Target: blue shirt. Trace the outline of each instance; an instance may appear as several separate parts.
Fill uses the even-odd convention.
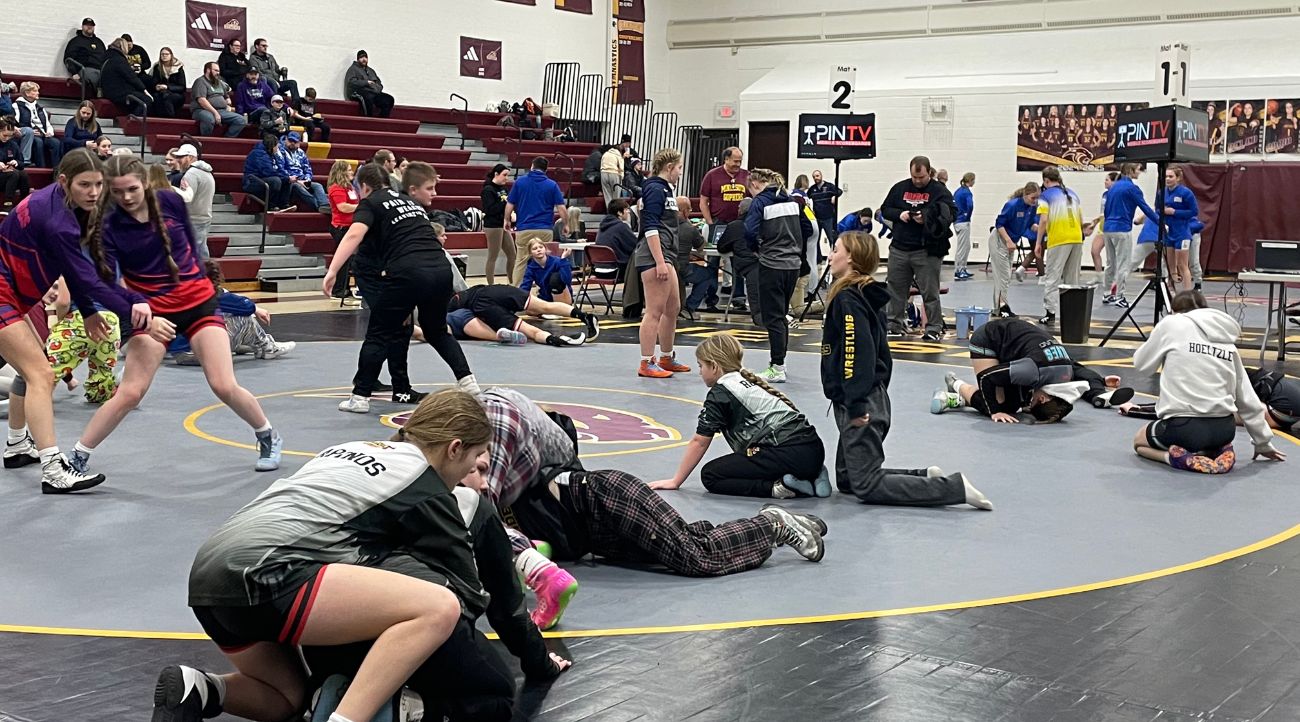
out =
[[[1145,201],[1141,190],[1130,178],[1123,177],[1115,181],[1104,197],[1103,210],[1104,218],[1102,232],[1132,232],[1135,211],[1139,209],[1151,220],[1157,220],[1155,212]]]
[[[1185,186],[1179,185],[1172,190],[1164,190],[1164,200],[1166,209],[1173,208],[1175,214],[1166,216],[1167,230],[1167,240],[1180,242],[1191,239],[1190,222],[1197,217],[1199,211],[1197,201],[1193,192]]]
[[[995,221],[995,228],[1004,229],[1013,242],[1018,242],[1020,238],[1030,237],[1036,240],[1036,236],[1031,236],[1031,230],[1037,218],[1037,205],[1027,204],[1021,196],[1010,199],[1005,203]]]
[[[554,207],[566,203],[558,185],[541,170],[531,170],[528,174],[516,180],[508,195],[507,201],[514,206],[517,218],[515,228],[520,231],[537,230],[551,230],[554,218]]]
[[[973,194],[967,186],[961,185],[953,195],[957,211],[955,221],[955,223],[970,223],[974,208]]]
[[[862,231],[871,234],[873,226],[869,219],[865,226],[861,223],[859,215],[856,211],[845,216],[839,222],[837,226],[837,233],[843,233],[853,231]]]

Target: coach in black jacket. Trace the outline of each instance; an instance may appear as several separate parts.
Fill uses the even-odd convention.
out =
[[[952,195],[945,186],[934,179],[929,159],[919,155],[910,162],[910,178],[893,185],[881,207],[881,212],[893,225],[893,235],[889,248],[887,284],[892,295],[888,311],[888,337],[903,338],[905,329],[904,314],[910,288],[913,282],[923,298],[926,317],[925,341],[938,341],[942,339],[944,325],[940,300],[940,270],[943,257],[947,254],[956,210]]]

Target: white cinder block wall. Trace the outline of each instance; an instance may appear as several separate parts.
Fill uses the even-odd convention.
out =
[[[540,101],[544,68],[547,62],[580,62],[584,73],[608,73],[610,4],[596,0],[592,16],[560,11],[548,0],[529,6],[492,0],[403,2],[396,0],[371,0],[361,3],[338,0],[314,0],[306,5],[258,0],[247,3],[250,34],[243,43],[250,52],[252,38],[267,37],[272,52],[303,88],[313,85],[324,98],[341,98],[343,76],[359,48],[367,50],[372,64],[399,103],[450,107],[449,94],[455,92],[469,98],[471,110],[483,110],[488,103],[531,96]],[[0,24],[0,68],[8,75],[23,73],[52,76],[65,75],[61,62],[64,46],[85,15],[96,19],[98,35],[110,40],[125,32],[145,46],[155,61],[159,47],[170,46],[185,63],[188,78],[196,77],[205,61],[216,60],[217,52],[185,48],[185,4],[180,0],[148,0],[132,3],[51,4]],[[461,35],[504,42],[501,81],[459,77],[459,39]]]
[[[829,177],[833,169],[829,161],[800,161],[794,156],[799,112],[827,112],[828,70],[834,61],[858,66],[857,112],[876,112],[880,147],[878,159],[843,163],[841,180],[846,189],[842,211],[865,206],[877,207],[891,184],[907,176],[907,159],[921,153],[950,172],[952,189],[964,171],[977,173],[974,259],[985,259],[987,231],[1003,201],[1016,188],[1039,175],[1015,171],[1016,112],[1020,105],[1077,103],[1104,104],[1152,100],[1157,47],[1161,42],[1184,41],[1192,46],[1192,95],[1196,99],[1300,98],[1300,77],[1287,54],[1291,39],[1300,34],[1300,17],[1069,30],[736,48],[676,49],[669,51],[672,107],[687,121],[718,128],[730,125],[713,119],[715,102],[736,102],[743,147],[748,121],[788,120],[791,124],[791,176],[821,168]],[[952,138],[927,138],[921,114],[924,98],[952,97],[955,114]],[[1099,211],[1103,173],[1070,173],[1067,180],[1095,216]],[[708,17],[743,15],[739,3],[723,0],[703,10]],[[1150,201],[1156,178],[1144,175],[1142,185]],[[1273,161],[1300,161],[1300,155],[1270,156]],[[692,4],[694,17],[702,15],[699,4]],[[674,7],[691,4],[674,0]]]

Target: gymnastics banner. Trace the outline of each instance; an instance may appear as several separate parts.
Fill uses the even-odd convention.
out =
[[[613,88],[613,103],[643,105],[646,99],[644,47],[645,0],[610,0],[613,4],[613,13],[615,32],[611,44],[611,84]]]
[[[1112,167],[1119,113],[1148,107],[1147,103],[1102,104],[1045,104],[1019,107],[1017,130],[1017,171],[1037,171],[1049,166],[1056,166],[1066,170],[1105,170]]]
[[[1190,107],[1207,112],[1209,119],[1209,133],[1210,153],[1215,154],[1223,154],[1225,150],[1227,103],[1221,99],[1211,101],[1193,101]]]
[[[1230,100],[1227,110],[1226,137],[1226,152],[1230,154],[1261,154],[1263,150],[1262,134],[1265,113],[1264,100]]]
[[[593,13],[592,4],[592,0],[555,0],[555,6],[557,10],[561,10],[589,15]]]
[[[460,76],[499,80],[502,76],[502,41],[493,41],[461,36],[460,41]]]
[[[247,25],[247,8],[221,5],[193,0],[185,0],[186,20],[186,36],[187,48],[211,50],[224,50],[227,40],[240,39],[246,48],[251,43]]]
[[[1266,103],[1264,153],[1293,154],[1300,153],[1297,140],[1297,129],[1300,122],[1300,114],[1297,110],[1300,106],[1300,100],[1293,98],[1289,99],[1269,99]]]

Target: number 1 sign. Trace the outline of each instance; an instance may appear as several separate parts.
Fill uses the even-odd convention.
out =
[[[1152,105],[1189,105],[1190,47],[1183,43],[1171,43],[1160,46],[1156,65],[1155,94]]]

